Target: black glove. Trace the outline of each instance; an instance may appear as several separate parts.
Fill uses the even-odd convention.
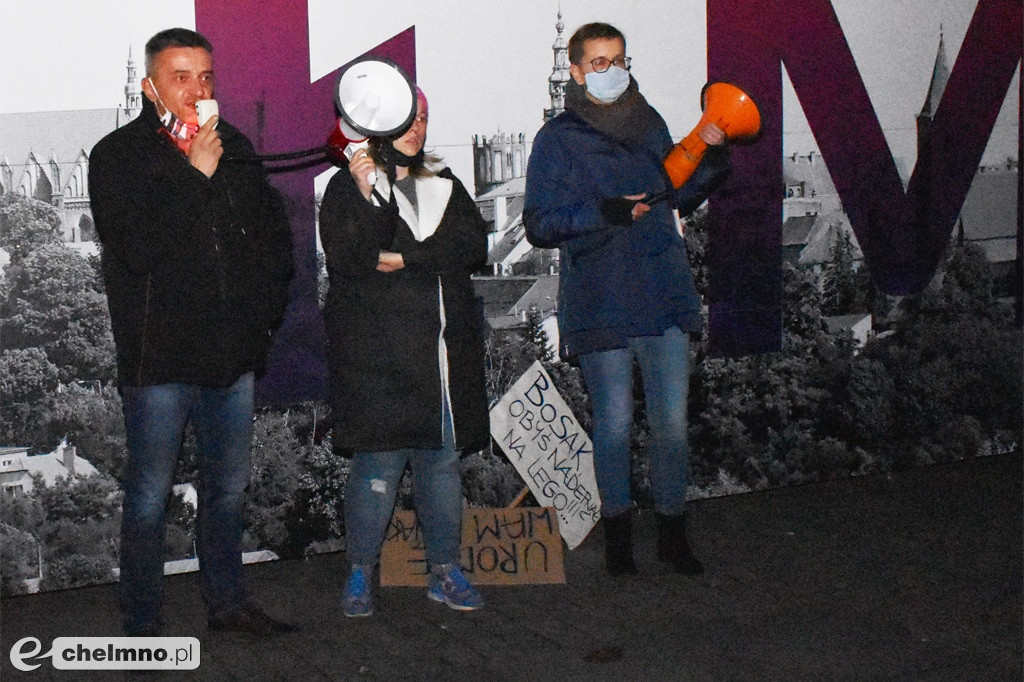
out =
[[[600,204],[600,210],[603,217],[606,222],[612,225],[623,226],[629,226],[633,223],[632,211],[638,200],[632,200],[621,197],[610,197],[602,200]]]

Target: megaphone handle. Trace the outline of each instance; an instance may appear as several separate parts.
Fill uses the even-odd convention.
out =
[[[344,149],[344,154],[350,161],[355,153],[361,149],[368,149],[368,142],[366,138],[357,142],[350,142]],[[370,171],[366,176],[366,181],[371,187],[375,185],[377,176],[376,171]]]
[[[705,123],[703,118],[699,124],[682,140],[674,146],[664,160],[663,165],[671,180],[674,187],[678,189],[686,182],[696,169],[705,154],[708,145],[699,137],[698,132]]]
[[[649,206],[652,206],[665,200],[669,197],[670,189],[666,189],[662,191],[652,195],[648,198],[641,200],[641,202]]]

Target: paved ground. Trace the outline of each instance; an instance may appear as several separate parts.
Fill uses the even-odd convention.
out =
[[[427,600],[421,588],[388,588],[378,593],[375,616],[358,622],[342,618],[338,598],[343,572],[342,554],[246,567],[249,578],[268,611],[299,623],[303,632],[267,641],[236,635],[206,634],[195,574],[166,579],[168,635],[201,637],[201,667],[193,673],[158,673],[151,676],[214,680],[991,680],[1022,680],[1022,461],[1019,454],[926,468],[891,476],[876,476],[700,501],[691,506],[694,543],[709,569],[705,576],[690,579],[669,573],[653,560],[653,518],[640,517],[639,579],[612,579],[602,573],[602,540],[599,530],[566,557],[567,585],[482,589],[489,605],[479,613],[456,613]],[[123,679],[124,673],[62,673],[45,664],[30,674],[12,669],[9,650],[20,637],[35,636],[47,646],[57,636],[107,636],[119,634],[113,585],[7,599],[2,602],[2,675],[4,679]]]

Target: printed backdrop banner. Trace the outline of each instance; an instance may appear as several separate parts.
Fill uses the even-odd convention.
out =
[[[592,442],[555,387],[549,376],[539,361],[533,364],[490,411],[491,434],[527,484],[540,506],[554,508],[558,516],[560,533],[571,550],[579,545],[600,518],[600,501],[594,472]]]

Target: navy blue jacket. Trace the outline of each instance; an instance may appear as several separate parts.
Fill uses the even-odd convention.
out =
[[[565,359],[588,353],[625,347],[629,337],[660,335],[674,325],[690,333],[702,329],[701,302],[696,292],[684,242],[671,209],[676,206],[683,217],[697,208],[728,173],[730,168],[726,149],[712,146],[692,178],[678,190],[670,193],[670,200],[656,203],[645,216],[626,227],[608,224],[601,215],[601,201],[607,198],[646,193],[650,196],[671,186],[661,163],[673,144],[663,120],[638,142],[627,145],[596,130],[570,110],[546,123],[535,138],[528,166],[524,214],[528,242],[542,248],[560,247],[559,319],[560,351]]]

